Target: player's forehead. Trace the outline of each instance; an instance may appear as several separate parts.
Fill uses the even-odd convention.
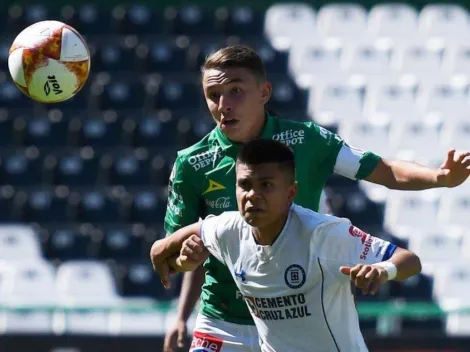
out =
[[[205,90],[218,88],[219,87],[235,83],[255,83],[256,81],[254,76],[248,69],[235,67],[236,68],[213,68],[205,70],[203,76],[203,86]]]
[[[284,176],[278,163],[264,163],[251,165],[241,162],[237,162],[236,172],[237,180],[262,180],[280,178]]]

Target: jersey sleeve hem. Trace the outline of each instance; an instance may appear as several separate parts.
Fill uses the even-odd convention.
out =
[[[373,171],[381,159],[381,157],[371,152],[366,152],[363,156],[360,161],[360,166],[358,171],[355,178],[361,180],[369,176]]]

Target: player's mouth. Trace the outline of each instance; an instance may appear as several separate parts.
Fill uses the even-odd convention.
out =
[[[246,211],[248,213],[259,213],[264,211],[260,208],[254,207],[249,207],[251,208],[247,208]]]
[[[233,118],[223,118],[221,122],[221,127],[223,128],[232,127],[238,123],[238,120],[237,120]]]

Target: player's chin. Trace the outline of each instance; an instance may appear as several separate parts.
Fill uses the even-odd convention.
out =
[[[251,213],[245,213],[244,216],[245,221],[252,226],[255,227],[261,226],[264,222],[264,218],[263,213],[259,212],[253,212]]]

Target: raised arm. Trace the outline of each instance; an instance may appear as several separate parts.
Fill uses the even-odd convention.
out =
[[[411,251],[398,247],[397,247],[391,258],[385,261],[372,264],[358,264],[353,267],[344,266],[340,267],[341,274],[342,273],[349,276],[351,281],[366,294],[375,294],[379,289],[381,285],[390,280],[401,281],[418,274],[421,272],[421,263],[419,257]]]
[[[171,235],[163,239],[157,241],[153,244],[150,252],[150,256],[154,270],[159,276],[164,287],[168,288],[170,284],[169,280],[170,266],[173,270],[178,271],[179,266],[177,259],[184,241],[193,235],[200,236],[200,229],[201,223],[194,223],[194,224],[181,228]],[[188,270],[179,270],[183,272]]]

